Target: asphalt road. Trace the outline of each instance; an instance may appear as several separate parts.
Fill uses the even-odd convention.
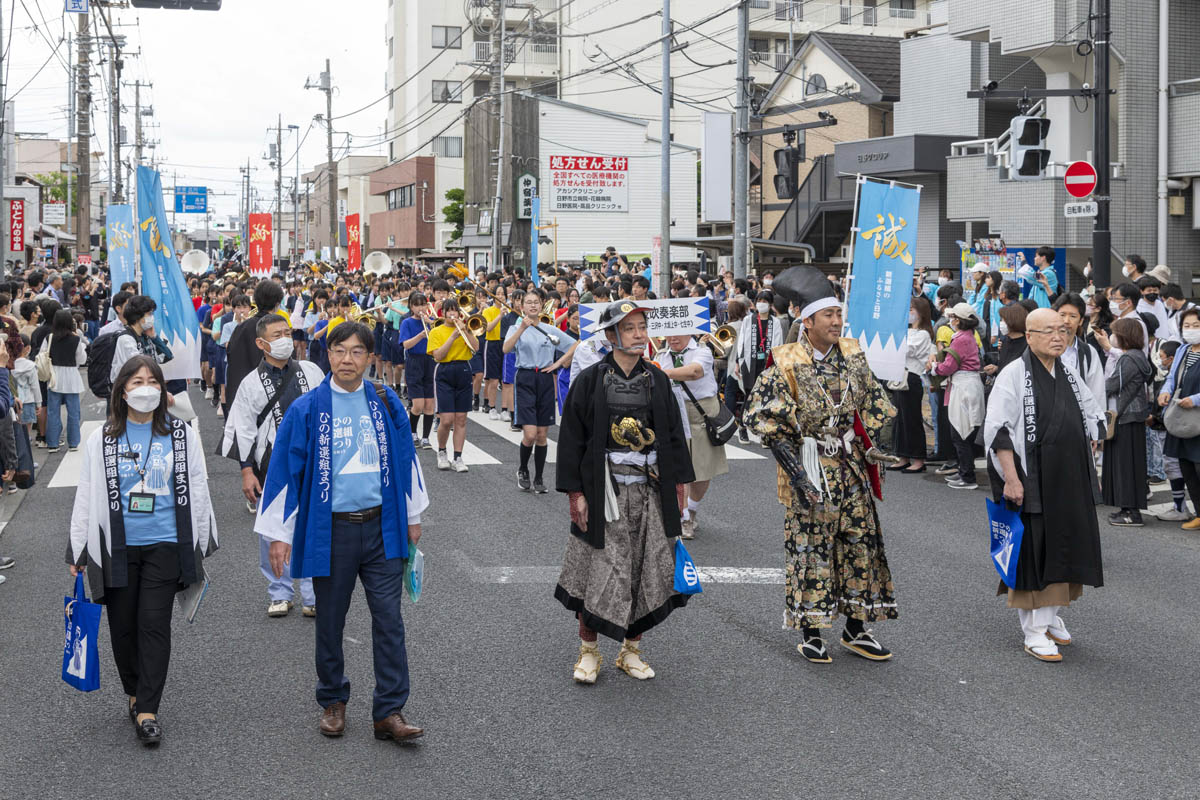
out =
[[[638,683],[613,667],[617,644],[602,641],[605,663],[596,687],[577,687],[570,678],[578,647],[574,620],[551,596],[566,537],[565,498],[518,493],[513,480],[517,446],[473,422],[469,437],[483,455],[466,475],[437,472],[431,451],[422,454],[434,507],[425,517],[426,593],[418,606],[405,606],[413,694],[405,714],[428,729],[423,743],[411,749],[373,740],[370,728],[370,620],[360,593],[346,625],[347,670],[353,686],[345,738],[330,741],[317,734],[311,619],[267,619],[266,592],[234,462],[208,456],[222,548],[208,563],[213,587],[194,626],[176,619],[171,673],[160,712],[167,741],[155,752],[136,744],[102,625],[102,689],[84,696],[61,682],[62,597],[72,586],[62,558],[74,491],[71,465],[38,451],[49,463],[0,536],[0,552],[18,559],[0,593],[0,798],[275,798],[292,797],[549,798],[622,797],[1193,798],[1200,795],[1195,698],[1200,621],[1186,588],[1196,583],[1200,538],[1165,522],[1127,530],[1101,524],[1108,586],[1087,592],[1065,617],[1075,639],[1060,665],[1042,664],[1023,653],[1016,614],[994,595],[997,580],[988,560],[984,493],[949,491],[935,475],[889,477],[881,514],[902,617],[874,628],[896,659],[876,665],[836,647],[832,666],[810,665],[796,651],[797,635],[782,629],[782,588],[768,571],[782,567],[782,509],[773,499],[774,468],[768,459],[737,459],[703,504],[699,537],[689,547],[697,564],[722,578],[644,639],[644,653],[659,677]],[[207,451],[216,446],[220,421],[192,390]]]

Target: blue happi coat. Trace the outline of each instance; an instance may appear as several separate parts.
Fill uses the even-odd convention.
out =
[[[333,485],[331,376],[327,376],[320,385],[291,403],[278,429],[254,528],[255,532],[267,538],[292,544],[291,573],[294,578],[330,576]],[[387,405],[378,396],[374,384],[364,381],[360,390],[365,394],[379,446],[382,506],[381,523],[386,558],[408,558],[408,525],[419,523],[421,513],[428,505],[428,497],[407,424],[407,415],[395,392],[386,388]]]

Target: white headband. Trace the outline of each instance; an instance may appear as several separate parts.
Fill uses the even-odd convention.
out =
[[[827,308],[836,307],[840,307],[840,302],[835,296],[830,296],[813,301],[801,310],[800,319],[806,319],[816,313]]]

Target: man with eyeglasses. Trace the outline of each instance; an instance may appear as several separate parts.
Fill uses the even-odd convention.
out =
[[[255,531],[271,540],[268,557],[275,576],[280,577],[290,560],[292,578],[312,577],[317,609],[316,630],[317,701],[323,709],[318,728],[324,736],[340,737],[345,731],[345,709],[351,686],[344,672],[343,635],[345,619],[357,579],[361,579],[371,613],[375,683],[373,713],[375,738],[407,743],[423,735],[423,730],[407,722],[402,712],[409,695],[409,678],[401,607],[406,559],[421,535],[421,514],[429,502],[401,402],[392,389],[363,380],[374,344],[372,332],[359,322],[345,321],[326,336],[331,372],[318,387],[294,401],[281,422],[263,490]]]
[[[1103,586],[1100,540],[1095,508],[1101,499],[1092,455],[1105,436],[1105,414],[1074,368],[1061,357],[1074,334],[1053,309],[1037,309],[1026,319],[1027,352],[998,373],[989,400],[983,435],[988,453],[988,469],[995,502],[1019,509],[1024,531],[1019,550],[1012,555],[1018,562],[1013,586],[1001,582],[998,593],[1007,594],[1008,607],[1017,609],[1027,653],[1044,662],[1061,662],[1059,647],[1072,643],[1059,612],[1082,595],[1082,585]]]

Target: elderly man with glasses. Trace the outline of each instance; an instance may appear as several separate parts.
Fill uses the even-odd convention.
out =
[[[1007,593],[1008,607],[1017,609],[1024,636],[1024,651],[1043,662],[1061,662],[1059,647],[1072,643],[1059,612],[1082,595],[1082,585],[1103,586],[1100,542],[1095,507],[1101,498],[1092,455],[1105,436],[1104,412],[1074,368],[1061,357],[1074,334],[1055,310],[1038,308],[1026,319],[1027,353],[1001,370],[990,395],[984,429],[989,474],[995,501],[1019,510],[1024,532],[1019,551],[1012,555],[1018,563],[1013,587],[1001,583],[998,593]]]

